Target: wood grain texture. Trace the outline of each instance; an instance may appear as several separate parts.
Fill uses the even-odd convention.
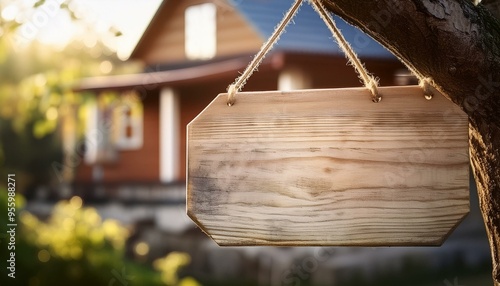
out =
[[[369,92],[364,88],[274,92],[240,93],[233,108],[226,105],[227,94],[221,94],[196,118],[188,126],[187,213],[200,227],[220,245],[352,245],[373,246],[406,245],[439,245],[469,211],[469,189],[468,126],[467,118],[461,110],[438,93],[432,101],[427,101],[418,87],[388,87],[379,89],[384,99],[377,104],[371,102]]]

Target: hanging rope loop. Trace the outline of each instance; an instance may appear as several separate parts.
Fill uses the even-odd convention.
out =
[[[350,64],[353,66],[365,86],[370,92],[372,96],[372,101],[376,103],[381,101],[382,98],[378,91],[378,80],[368,72],[357,56],[336,25],[330,14],[323,5],[320,0],[308,0],[331,31],[339,46],[348,59]],[[236,95],[243,87],[249,78],[258,67],[267,54],[278,40],[281,35],[298,11],[304,0],[296,0],[291,7],[270,37],[264,44],[256,55],[246,68],[242,74],[237,78],[233,84],[229,85],[227,90],[228,94],[227,105],[232,107],[235,103]]]
[[[332,34],[336,40],[339,46],[346,56],[348,58],[349,62],[355,69],[366,88],[371,92],[372,96],[372,101],[377,103],[381,101],[382,97],[378,94],[378,80],[370,74],[365,67],[361,62],[356,54],[350,45],[344,37],[339,29],[331,15],[326,9],[321,2],[321,0],[310,0],[310,2],[315,10],[316,10],[330,30]]]
[[[228,98],[227,102],[228,106],[234,105],[235,101],[235,97],[236,93],[240,91],[243,87],[248,79],[258,67],[267,54],[278,40],[281,35],[287,26],[291,21],[296,14],[303,2],[303,0],[296,0],[290,9],[285,15],[281,22],[280,22],[271,36],[263,45],[260,50],[247,67],[240,77],[238,77],[236,81],[228,87]]]

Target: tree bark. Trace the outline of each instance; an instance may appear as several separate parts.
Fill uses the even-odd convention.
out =
[[[469,115],[470,136],[469,140],[471,161],[478,189],[480,204],[490,244],[493,263],[493,276],[496,286],[500,286],[500,23],[483,4],[474,5],[471,0],[322,0],[326,7],[331,11],[370,35],[393,53],[420,78],[430,78],[432,85],[465,111]],[[485,1],[495,4],[499,1]]]

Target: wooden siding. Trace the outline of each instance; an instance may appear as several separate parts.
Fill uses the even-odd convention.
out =
[[[185,54],[184,11],[190,6],[205,3],[208,1],[194,0],[189,0],[185,1],[175,1],[168,7],[161,9],[160,14],[152,24],[156,25],[149,32],[145,33],[132,57],[142,60],[145,64],[149,65],[161,63],[174,63],[188,60]],[[244,19],[238,12],[228,5],[218,4],[221,1],[217,1],[217,50],[216,57],[224,57],[241,54],[252,53],[258,50],[263,42],[263,40],[257,33]]]

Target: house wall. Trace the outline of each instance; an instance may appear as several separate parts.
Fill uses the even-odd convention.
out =
[[[326,55],[309,55],[297,53],[295,54],[289,54],[285,55],[285,68],[289,67],[298,68],[304,72],[308,77],[312,88],[330,88],[353,87],[358,87],[362,86],[358,75],[352,66],[347,65],[347,61],[343,55],[336,56]],[[368,71],[380,79],[380,86],[386,86],[395,85],[395,74],[397,70],[405,68],[399,61],[391,59],[361,59]]]
[[[142,61],[148,65],[156,64],[160,63],[164,64],[181,62],[187,60],[184,47],[185,39],[184,23],[185,19],[184,14],[185,10],[190,6],[210,2],[215,2],[217,7],[217,50],[216,57],[225,57],[242,54],[253,53],[258,50],[263,42],[263,40],[257,33],[231,6],[226,4],[222,1],[183,0],[181,1],[170,1],[170,6],[160,10],[159,14],[153,22],[134,53],[133,57]],[[168,19],[168,21],[163,21],[163,19]]]

